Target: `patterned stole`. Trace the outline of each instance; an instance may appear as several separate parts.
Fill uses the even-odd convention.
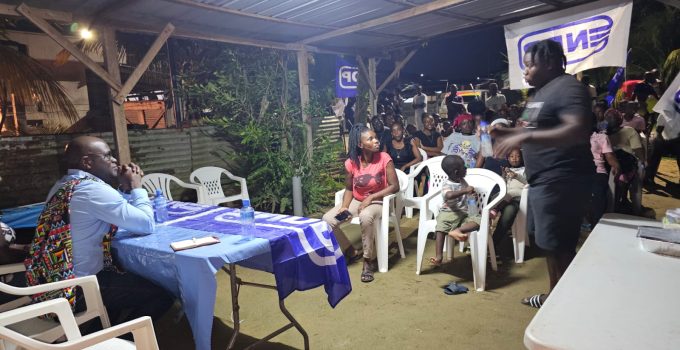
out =
[[[34,238],[31,245],[29,255],[25,260],[27,282],[29,286],[37,285],[75,278],[72,259],[72,241],[69,205],[76,185],[85,180],[102,182],[101,180],[91,177],[84,177],[66,182],[50,199],[46,204],[39,218]],[[37,294],[32,296],[33,302],[38,302],[62,297],[66,298],[74,310],[76,302],[76,287],[69,287],[64,289]],[[102,245],[104,252],[104,269],[118,271],[113,263],[111,252],[111,241],[117,230],[116,225],[112,225],[104,237]]]

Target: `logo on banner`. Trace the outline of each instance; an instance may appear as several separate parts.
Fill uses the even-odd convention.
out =
[[[338,57],[336,61],[336,97],[343,98],[357,96],[358,80],[358,76],[359,72],[358,67],[344,59]]]
[[[678,90],[675,95],[674,98],[674,108],[677,113],[680,113],[680,90]]]
[[[357,67],[345,66],[340,66],[338,70],[338,79],[340,87],[344,89],[356,89],[358,85],[358,81],[357,79],[358,75],[358,71]]]
[[[580,62],[600,52],[606,48],[609,41],[609,36],[614,23],[611,17],[606,15],[599,15],[592,17],[542,29],[525,34],[518,40],[519,65],[522,70],[525,69],[523,62],[524,55],[536,42],[547,39],[551,39],[561,44],[565,51],[565,55],[567,58],[567,65]]]

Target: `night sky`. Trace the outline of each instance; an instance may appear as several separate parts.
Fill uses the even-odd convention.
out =
[[[453,33],[430,40],[427,47],[421,48],[402,71],[401,80],[416,79],[421,73],[425,74],[423,79],[434,80],[445,79],[460,84],[466,82],[475,82],[477,77],[485,78],[507,69],[507,65],[505,56],[507,50],[505,45],[503,25],[496,25],[466,33]]]

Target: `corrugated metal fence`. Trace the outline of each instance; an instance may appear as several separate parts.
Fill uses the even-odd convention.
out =
[[[64,134],[62,135],[42,135],[18,137],[8,137],[0,139],[0,175],[3,179],[0,183],[0,208],[3,208],[44,201],[49,189],[65,170],[61,160],[65,146],[71,139],[82,134]],[[215,129],[210,127],[198,127],[189,129],[129,130],[129,137],[132,159],[139,164],[146,173],[160,172],[171,174],[187,182],[191,170],[208,165],[230,167],[218,155],[219,151],[230,152],[231,146],[215,135]],[[104,139],[109,145],[113,146],[112,132],[103,133],[87,134]]]

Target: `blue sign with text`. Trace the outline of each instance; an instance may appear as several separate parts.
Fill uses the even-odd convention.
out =
[[[336,61],[336,97],[340,98],[355,97],[357,94],[358,78],[359,70],[355,63],[351,62],[342,58],[338,57]]]

